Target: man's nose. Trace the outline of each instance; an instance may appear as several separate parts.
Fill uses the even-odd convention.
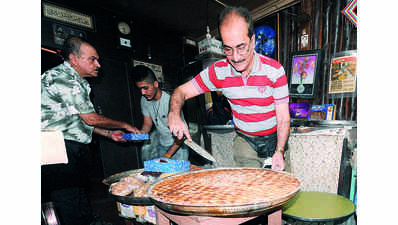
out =
[[[231,56],[231,59],[234,61],[239,61],[241,57],[242,56],[238,53],[237,49],[234,49],[232,50],[233,52]]]
[[[95,60],[96,65],[99,69],[101,66],[98,60]]]

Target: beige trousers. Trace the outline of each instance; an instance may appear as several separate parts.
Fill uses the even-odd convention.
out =
[[[262,168],[265,158],[258,158],[257,153],[250,145],[245,139],[238,135],[236,135],[233,141],[232,149],[233,153],[234,165],[236,167],[245,167],[258,168]]]

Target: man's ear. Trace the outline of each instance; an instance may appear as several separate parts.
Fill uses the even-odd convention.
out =
[[[252,40],[254,45],[255,43],[255,39],[256,41],[255,37],[256,39],[254,32],[251,39],[251,42]]]
[[[154,85],[157,89],[159,86],[159,85],[158,81],[154,81]]]
[[[71,64],[72,65],[76,65],[77,64],[78,58],[75,54],[71,53],[69,55],[69,60]]]

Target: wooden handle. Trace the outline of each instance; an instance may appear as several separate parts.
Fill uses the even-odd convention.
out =
[[[174,153],[177,152],[179,148],[175,149],[174,150],[172,149],[169,150],[161,157],[166,158],[171,158]]]

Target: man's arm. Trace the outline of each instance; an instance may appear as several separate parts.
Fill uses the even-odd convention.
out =
[[[151,129],[153,124],[152,119],[150,116],[145,116],[144,114],[144,120],[142,128],[140,131],[142,133],[148,133]]]
[[[278,138],[277,147],[284,149],[287,140],[290,132],[290,123],[289,104],[287,103],[283,103],[281,104],[275,105],[276,114],[277,122],[277,133]]]
[[[119,121],[113,120],[104,116],[100,115],[96,113],[90,113],[86,114],[79,114],[79,115],[86,124],[91,126],[104,128],[113,129],[126,129],[126,130],[131,132],[138,133],[139,131],[138,129],[134,127],[127,123]]]
[[[287,103],[283,103],[281,104],[276,104],[275,107],[277,123],[277,149],[284,149],[287,140],[290,132],[290,123],[289,104]],[[282,153],[280,152],[275,152],[274,156],[271,158],[273,158],[272,167],[274,169],[278,169],[282,170],[285,168],[285,164]]]
[[[192,81],[189,81],[184,84],[176,88],[171,97],[170,102],[170,108],[168,116],[168,125],[171,133],[179,139],[182,139],[184,135],[186,136],[189,141],[192,141],[187,125],[181,120],[180,114],[182,107],[185,101],[190,98],[194,97],[200,94],[200,93],[193,85]]]

